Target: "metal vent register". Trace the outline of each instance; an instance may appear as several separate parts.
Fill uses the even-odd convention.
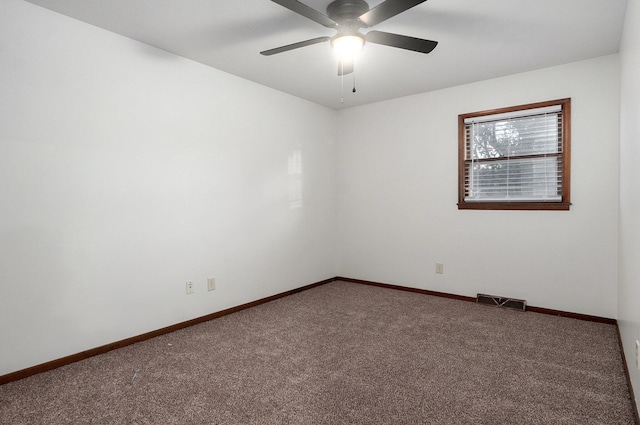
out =
[[[477,302],[483,304],[514,309],[522,311],[526,311],[526,300],[517,299],[499,296],[490,295],[484,294],[477,294]]]

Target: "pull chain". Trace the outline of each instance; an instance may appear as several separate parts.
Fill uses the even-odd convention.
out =
[[[343,60],[340,60],[341,74],[341,103],[344,103],[344,65]]]
[[[353,87],[352,92],[355,93],[356,93],[356,89],[355,76],[355,68],[354,66],[353,77]]]

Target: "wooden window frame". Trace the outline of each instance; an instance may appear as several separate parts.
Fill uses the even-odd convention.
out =
[[[458,209],[493,210],[569,210],[571,205],[570,198],[570,186],[571,168],[570,164],[571,150],[571,98],[555,100],[521,105],[458,115],[458,176],[459,180],[458,191]],[[560,156],[562,160],[562,179],[561,201],[465,201],[465,195],[466,165],[470,160],[466,158],[466,140],[465,119],[491,115],[507,113],[552,106],[561,105],[562,123],[563,150]]]

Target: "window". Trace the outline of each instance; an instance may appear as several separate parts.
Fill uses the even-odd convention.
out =
[[[458,209],[535,209],[569,210],[570,204],[570,98],[553,101],[459,115],[459,190]]]

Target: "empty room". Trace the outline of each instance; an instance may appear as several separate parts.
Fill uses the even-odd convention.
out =
[[[640,378],[640,177],[635,159],[640,157],[640,0],[334,0],[0,0],[0,424],[638,424]]]

